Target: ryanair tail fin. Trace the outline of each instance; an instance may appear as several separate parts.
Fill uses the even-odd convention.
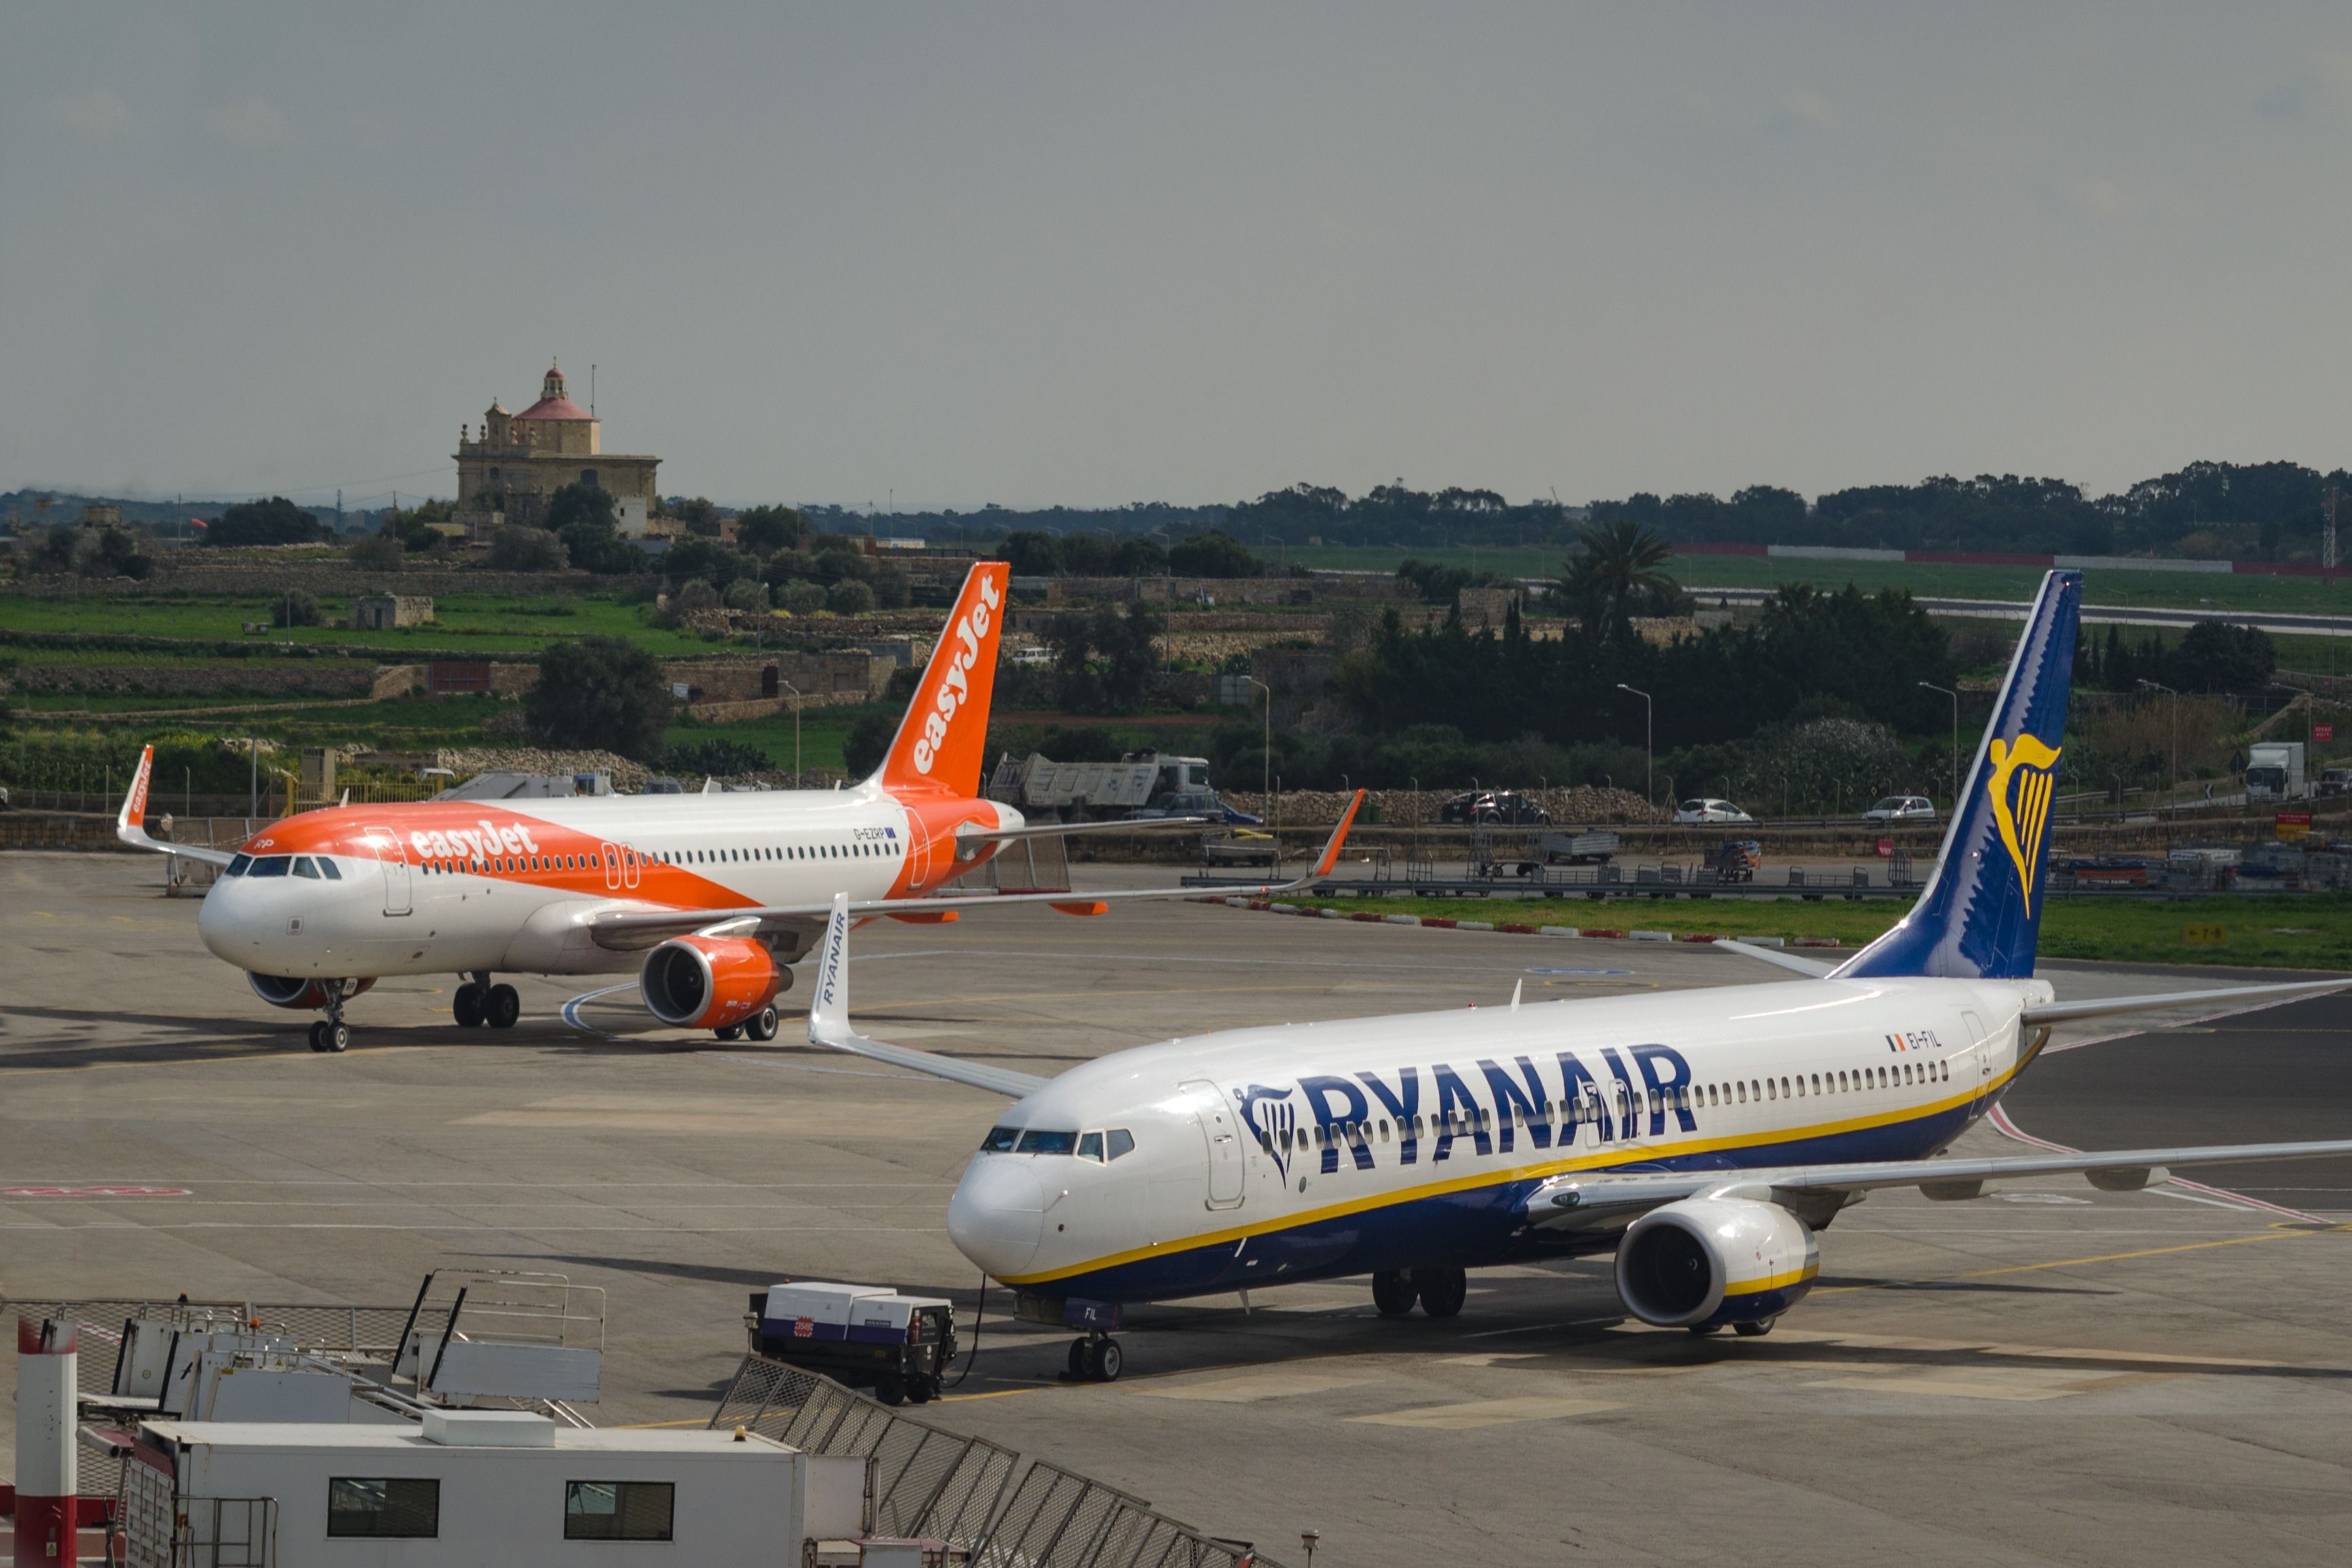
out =
[[[1007,563],[983,561],[973,564],[876,780],[886,789],[971,798],[979,795],[1000,632],[1009,581]]]
[[[2074,658],[2081,600],[2081,575],[2054,570],[2045,575],[1946,836],[1938,863],[1927,887],[1904,920],[1833,973],[1836,977],[1897,976],[2021,978],[2032,975],[2046,877],[2048,834]]]

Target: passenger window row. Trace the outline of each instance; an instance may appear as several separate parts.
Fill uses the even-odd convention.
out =
[[[903,846],[895,840],[850,841],[817,845],[693,849],[656,852],[655,858],[662,863],[675,865],[697,865],[756,861],[778,861],[850,858],[898,858],[903,852]]]

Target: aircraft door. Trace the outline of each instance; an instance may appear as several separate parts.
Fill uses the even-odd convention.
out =
[[[1238,1119],[1222,1090],[1207,1080],[1194,1080],[1179,1086],[1192,1094],[1195,1115],[1203,1135],[1207,1162],[1207,1194],[1204,1206],[1213,1209],[1240,1207],[1244,1200],[1246,1166]]]
[[[412,894],[409,868],[401,838],[387,826],[369,826],[365,831],[377,852],[383,879],[383,913],[387,916],[406,916],[412,912]]]
[[[1961,1016],[1968,1045],[1955,1068],[1955,1080],[1966,1080],[1972,1094],[1982,1095],[1989,1090],[1994,1070],[1992,1043],[1979,1015],[1973,1011],[1963,1010]]]
[[[905,818],[908,836],[907,889],[910,893],[922,891],[928,886],[933,841],[933,837],[919,813],[908,810]]]

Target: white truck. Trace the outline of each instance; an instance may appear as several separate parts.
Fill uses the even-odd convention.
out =
[[[2305,773],[2305,747],[2303,742],[2256,742],[2249,747],[2244,780],[2248,802],[2304,799],[2312,795]]]

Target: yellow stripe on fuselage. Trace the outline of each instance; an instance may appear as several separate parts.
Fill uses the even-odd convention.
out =
[[[1521,1165],[1500,1173],[1481,1173],[1370,1194],[1293,1214],[1129,1249],[1081,1263],[1034,1274],[999,1277],[1007,1286],[1034,1286],[1200,1247],[1235,1242],[1397,1205],[1492,1186],[1623,1164],[1835,1135],[1927,1119],[1991,1096],[2020,1070],[2021,1061],[1971,1093],[1947,1096],[1928,1105],[1806,1126],[1630,1148],[1622,1144],[1575,1157]],[[1727,1180],[1738,1176],[1737,1168],[1719,1173]],[[1460,1132],[1456,1140],[1476,1136]]]

